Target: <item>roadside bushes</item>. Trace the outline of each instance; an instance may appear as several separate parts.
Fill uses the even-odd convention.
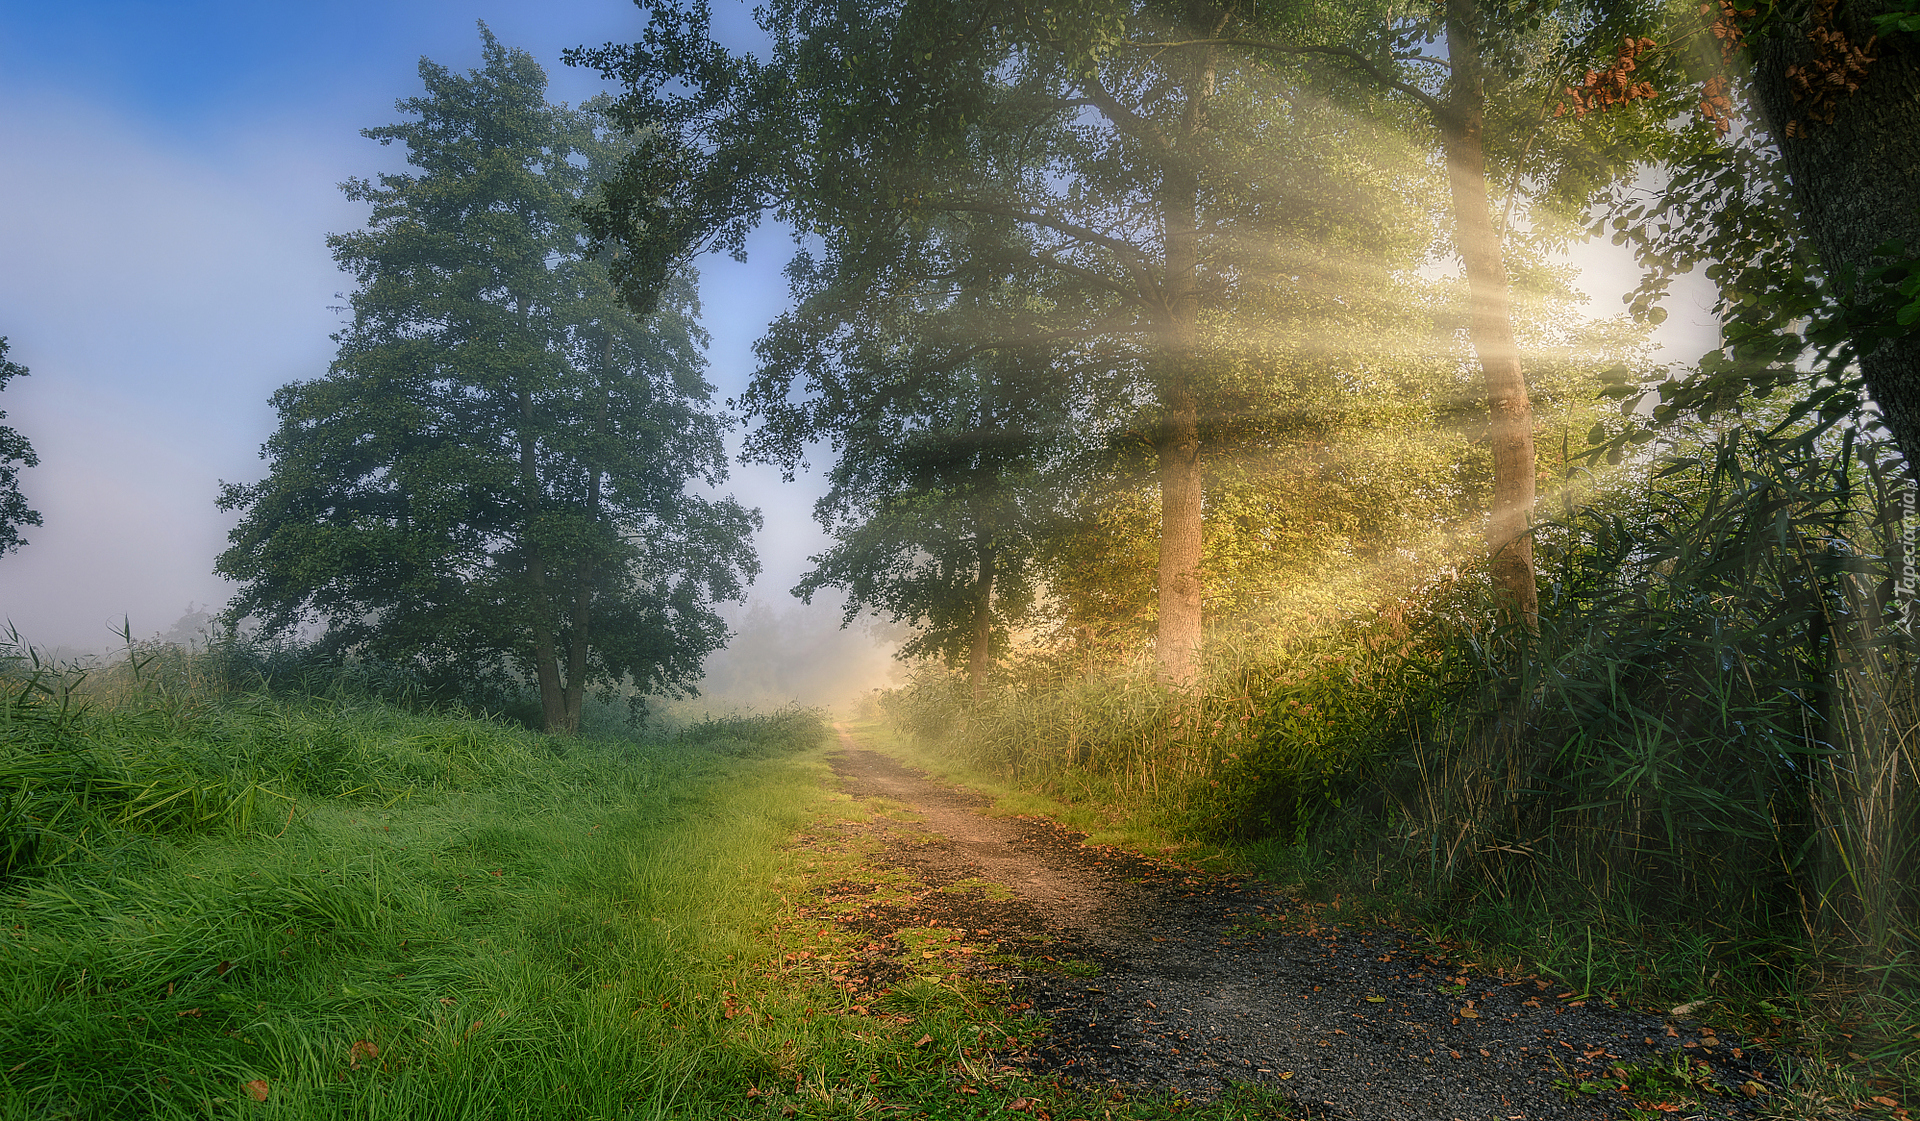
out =
[[[0,664],[0,882],[78,861],[115,861],[155,838],[282,832],[304,806],[328,801],[387,806],[419,794],[513,784],[566,783],[622,752],[629,767],[660,750],[631,739],[590,743],[593,760],[571,758],[578,745],[497,721],[473,719],[460,712],[413,711],[339,687],[326,696],[236,691],[221,653],[146,648],[98,673],[38,662],[17,644]],[[795,753],[818,744],[826,731],[818,712],[790,711],[706,720],[664,745],[682,757],[708,754],[761,758]]]
[[[1570,499],[1538,534],[1543,588],[1538,634],[1501,626],[1476,572],[1308,635],[1288,634],[1215,651],[1215,676],[1189,696],[1173,695],[1136,670],[1014,680],[977,708],[946,678],[928,671],[887,701],[895,721],[974,765],[1066,797],[1150,809],[1194,837],[1264,838],[1270,858],[1379,889],[1396,885],[1435,916],[1501,912],[1514,930],[1571,927],[1637,945],[1657,932],[1688,966],[1691,997],[1725,968],[1789,975],[1811,962],[1846,960],[1876,984],[1904,975],[1920,943],[1920,779],[1913,736],[1920,723],[1909,593],[1899,583],[1909,492],[1890,450],[1838,430],[1777,432],[1738,428],[1706,435],[1579,506]]]
[[[1184,695],[1160,688],[1146,663],[1079,677],[1042,676],[1012,681],[976,706],[958,677],[926,666],[883,701],[887,716],[908,733],[936,741],[972,766],[1074,799],[1110,799],[1148,807],[1180,831],[1211,838],[1302,837],[1356,794],[1374,762],[1404,743],[1441,702],[1439,654],[1412,629],[1405,604],[1322,633],[1258,643],[1244,633],[1242,642],[1213,652],[1213,672],[1204,687]]]
[[[1777,946],[1835,939],[1881,962],[1911,951],[1916,919],[1914,889],[1898,872],[1920,856],[1912,733],[1920,724],[1910,623],[1896,594],[1905,485],[1888,450],[1841,433],[1783,435],[1736,428],[1665,462],[1650,485],[1566,516],[1542,534],[1548,584],[1538,637],[1494,629],[1456,610],[1442,632],[1463,671],[1453,686],[1456,715],[1407,747],[1398,784],[1407,850],[1426,849],[1426,875],[1465,894],[1505,898],[1580,890],[1597,912],[1775,938]]]
[[[823,714],[818,710],[789,706],[774,713],[759,714],[747,713],[719,717],[709,716],[680,730],[674,737],[676,743],[740,758],[770,758],[795,754],[821,745],[830,733]]]

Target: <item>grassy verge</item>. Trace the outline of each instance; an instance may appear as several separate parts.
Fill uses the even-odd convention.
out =
[[[6,882],[9,935],[0,945],[0,984],[9,1007],[0,1025],[0,1098],[5,1116],[202,1115],[601,1116],[717,1113],[717,1087],[830,1072],[833,1042],[803,1012],[813,994],[803,982],[775,986],[751,1031],[721,1019],[719,995],[766,965],[772,951],[759,939],[781,907],[781,843],[819,799],[818,771],[803,752],[748,764],[699,744],[560,743],[476,721],[407,715],[377,705],[261,705],[216,711],[176,728],[148,713],[87,719],[57,737],[69,751],[84,750],[93,788],[67,803],[100,819]],[[231,803],[240,782],[210,772],[242,768],[249,754],[275,756],[247,788],[272,792],[271,814],[162,815],[161,800]],[[293,789],[283,755],[305,753],[361,780],[328,795]],[[26,790],[36,745],[17,735],[11,749],[16,796]],[[780,739],[766,726],[740,728],[743,738]]]
[[[0,915],[0,1118],[191,1117],[621,1118],[1106,1116],[1147,1118],[1194,1113],[1179,1100],[1091,1099],[1025,1078],[996,1057],[1041,1027],[995,1005],[995,992],[953,977],[880,982],[856,974],[867,940],[854,927],[820,920],[816,901],[861,868],[861,851],[822,852],[796,841],[822,822],[868,813],[824,783],[824,728],[812,714],[706,721],[662,742],[560,741],[495,723],[407,711],[370,701],[171,694],[93,709],[17,678],[0,730]],[[1272,1102],[1243,1096],[1206,1106],[1201,1117],[1276,1116]]]
[[[1065,784],[1049,773],[1039,782],[954,749],[946,739],[912,735],[881,719],[850,725],[863,743],[995,799],[994,812],[1045,814],[1102,842],[1210,870],[1256,875],[1283,887],[1307,904],[1303,920],[1331,911],[1345,921],[1381,920],[1401,926],[1439,946],[1496,968],[1557,978],[1582,999],[1589,998],[1707,1021],[1779,1050],[1785,1084],[1769,1105],[1770,1118],[1900,1117],[1915,1091],[1913,1048],[1888,1037],[1905,1023],[1882,1002],[1820,969],[1820,964],[1775,945],[1734,945],[1679,926],[1652,928],[1631,914],[1610,913],[1573,901],[1465,896],[1406,873],[1364,829],[1326,829],[1309,838],[1238,841],[1194,834],[1191,817],[1139,796],[1126,775],[1103,775],[1096,770]]]

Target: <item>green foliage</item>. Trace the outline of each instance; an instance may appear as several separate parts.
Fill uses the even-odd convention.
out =
[[[679,730],[674,737],[674,743],[739,758],[771,758],[791,755],[825,745],[830,735],[822,714],[814,709],[788,708],[774,713],[751,716],[706,717]]]
[[[889,699],[895,722],[978,768],[1066,799],[1153,810],[1163,826],[1193,836],[1269,837],[1247,851],[1304,885],[1390,895],[1436,930],[1514,948],[1583,990],[1668,1003],[1755,993],[1813,1000],[1829,1017],[1863,1016],[1875,1045],[1898,1058],[1913,1015],[1920,900],[1904,871],[1920,858],[1920,760],[1911,749],[1920,714],[1910,623],[1911,491],[1887,447],[1817,425],[1711,432],[1539,530],[1544,585],[1538,634],[1502,630],[1476,575],[1436,587],[1401,610],[1218,662],[1215,682],[1188,701],[1124,676],[1038,675],[971,714],[930,680]]]
[[[1903,0],[1891,5],[1891,10],[1875,15],[1873,19],[1877,31],[1882,35],[1904,33],[1909,35],[1920,34],[1920,5],[1911,0]]]
[[[661,309],[644,321],[628,316],[586,240],[574,208],[621,152],[594,105],[573,109],[544,102],[545,76],[531,58],[485,36],[485,67],[463,78],[423,61],[426,96],[401,102],[410,122],[365,131],[368,138],[405,144],[414,172],[346,183],[348,197],[373,204],[368,230],[330,238],[337,260],[360,281],[330,375],[283,388],[273,398],[281,426],[265,447],[271,474],[257,485],[226,485],[220,505],[243,514],[217,570],[242,582],[228,618],[254,617],[270,636],[319,618],[333,647],[451,680],[538,681],[549,730],[575,729],[587,687],[623,683],[643,693],[682,689],[698,676],[700,659],[726,639],[712,601],[737,596],[757,568],[747,538],[758,517],[732,501],[689,494],[689,483],[717,484],[726,474],[720,421],[710,408],[691,276],[678,273]]]
[[[978,339],[1012,307],[1032,307],[1047,298],[1027,268],[1008,271],[999,258],[1009,237],[990,223],[900,230],[884,223],[833,230],[818,255],[804,251],[787,267],[797,306],[777,320],[756,347],[761,365],[740,404],[763,421],[747,440],[747,455],[792,471],[810,448],[826,442],[837,455],[815,515],[835,539],[793,591],[807,601],[824,587],[845,589],[846,623],[868,611],[906,622],[918,633],[900,650],[903,657],[938,656],[955,665],[974,653],[983,661],[1032,608],[1039,557],[1056,522],[1067,458],[1075,439],[1069,383],[1044,346],[1019,343],[982,351]],[[916,280],[930,271],[948,275],[951,294],[930,291]]]
[[[1721,342],[1697,361],[1654,382],[1621,384],[1612,391],[1631,423],[1606,448],[1610,462],[1620,463],[1627,443],[1647,443],[1663,427],[1692,418],[1710,422],[1718,413],[1769,412],[1765,402],[1783,390],[1804,412],[1877,424],[1877,415],[1862,408],[1867,398],[1856,364],[1888,341],[1906,338],[1920,313],[1917,249],[1877,227],[1851,235],[1863,251],[1857,261],[1819,261],[1805,210],[1799,209],[1779,136],[1758,104],[1744,45],[1730,39],[1720,59],[1680,50],[1660,51],[1648,75],[1664,96],[1644,108],[1644,147],[1665,180],[1650,196],[1637,183],[1616,182],[1589,233],[1632,248],[1644,272],[1640,284],[1624,297],[1635,317],[1657,324],[1667,317],[1663,301],[1675,278],[1694,270],[1717,287],[1713,313],[1721,326]],[[1603,4],[1608,20],[1631,34],[1656,34],[1679,42],[1699,34],[1700,15],[1689,5],[1648,8]],[[1778,35],[1799,17],[1784,7],[1759,3],[1758,14],[1735,22],[1755,41]],[[1899,33],[1915,17],[1898,4],[1873,18],[1883,34]],[[1696,112],[1703,80],[1727,100],[1716,117]],[[1800,184],[1802,192],[1834,189],[1824,182]],[[1723,133],[1718,125],[1732,119],[1746,123]],[[1592,114],[1588,132],[1610,114]]]
[[[0,557],[28,543],[19,537],[20,526],[38,526],[42,524],[41,514],[28,507],[18,485],[18,475],[20,468],[37,466],[39,461],[29,441],[16,430],[0,424]],[[0,390],[14,377],[25,376],[28,372],[26,368],[6,359],[8,344],[6,337],[0,337]],[[4,420],[7,414],[0,410],[0,420]]]
[[[945,675],[929,669],[883,701],[889,720],[975,769],[1071,800],[1120,801],[1141,808],[1178,833],[1211,838],[1299,835],[1340,806],[1354,791],[1372,763],[1400,744],[1437,700],[1422,654],[1410,645],[1403,616],[1390,612],[1326,635],[1280,643],[1253,640],[1217,651],[1207,687],[1186,695],[1159,688],[1145,666],[1090,676],[1068,662],[1028,662],[1024,686],[1002,689],[977,706]]]
[[[950,657],[975,644],[990,583],[1006,592],[994,624],[1016,620],[1031,599],[1033,560],[1045,551],[1067,487],[1111,459],[1146,456],[1190,482],[1193,437],[1208,450],[1267,442],[1314,407],[1379,375],[1381,346],[1326,362],[1334,343],[1381,330],[1406,351],[1431,328],[1401,334],[1393,299],[1433,239],[1417,204],[1438,192],[1384,113],[1338,76],[1324,81],[1291,62],[1226,48],[1161,49],[1229,15],[1134,4],[1080,5],[1072,13],[1021,4],[966,15],[937,4],[859,5],[797,2],[761,10],[774,46],[767,61],[734,57],[710,41],[706,6],[658,4],[642,42],[579,55],[629,86],[619,112],[672,156],[637,155],[606,189],[596,231],[618,241],[667,229],[734,245],[765,208],[817,238],[791,269],[802,302],[761,344],[762,372],[746,403],[768,422],[751,450],[790,467],[814,439],[830,439],[842,459],[821,514],[839,539],[801,589],[848,587],[850,612],[874,608],[920,627],[910,651]],[[1260,10],[1249,17],[1263,34],[1359,27],[1359,14]],[[660,289],[636,271],[626,277],[638,299]],[[1296,382],[1318,379],[1324,392],[1302,406]],[[1197,541],[1201,527],[1184,520],[1167,537]],[[1100,505],[1102,478],[1081,488],[1088,508]],[[1178,518],[1198,519],[1198,502],[1176,505]]]
[[[262,1108],[280,1116],[388,1115],[457,1117],[528,1116],[734,1116],[749,1087],[841,1075],[854,1034],[814,1010],[836,1008],[826,979],[776,968],[788,860],[777,850],[821,797],[817,768],[795,762],[825,731],[805,714],[714,721],[708,736],[672,745],[558,740],[470,719],[406,713],[369,701],[282,701],[254,695],[108,709],[61,703],[60,689],[29,662],[11,682],[0,750],[10,841],[24,819],[37,842],[0,880],[11,929],[0,951],[0,1116],[221,1116]],[[241,781],[273,794],[253,818],[234,812],[229,795]],[[911,1057],[914,1036],[859,1051],[867,1062]],[[944,1042],[960,1033],[958,1008],[928,1018]],[[738,994],[752,1010],[751,1022],[728,1019],[720,994]],[[706,741],[749,746],[758,760],[742,765]],[[248,1100],[253,1081],[265,1083],[265,1105]]]

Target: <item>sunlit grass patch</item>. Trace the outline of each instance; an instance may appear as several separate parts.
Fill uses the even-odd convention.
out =
[[[479,722],[406,714],[375,705],[269,705],[208,712],[182,727],[100,712],[57,723],[17,720],[6,743],[16,783],[36,808],[67,806],[68,821],[26,822],[65,843],[14,869],[4,888],[12,923],[0,959],[8,1015],[0,1029],[0,1116],[186,1115],[250,1108],[275,1117],[346,1111],[405,1116],[622,1115],[635,1110],[724,1114],[730,1089],[842,1062],[840,1034],[810,1023],[815,981],[773,967],[788,839],[822,799],[821,769],[787,725],[750,765],[707,744],[549,743],[545,738]],[[287,792],[297,812],[269,824],[123,813],[124,803],[62,777],[27,788],[18,775],[68,745],[70,769],[124,774],[249,772]],[[297,754],[322,744],[334,770],[323,786],[273,765]],[[720,1010],[724,992],[753,992],[758,1018],[734,1024]],[[755,734],[749,721],[732,729],[735,745]]]
[[[25,850],[0,888],[11,921],[0,945],[0,1117],[867,1117],[974,1117],[1091,1106],[1003,1061],[1045,1026],[1004,1007],[983,963],[993,948],[961,928],[913,927],[878,942],[858,928],[861,907],[909,904],[917,885],[871,862],[914,818],[902,808],[860,804],[827,789],[820,725],[749,717],[665,742],[560,741],[496,724],[348,701],[254,699],[157,718],[148,710],[79,710],[51,722],[16,711],[5,742],[16,794],[71,816],[33,824],[59,845]],[[85,786],[89,774],[239,776],[285,794],[295,812],[275,819],[124,813],[124,786]],[[1153,1099],[1099,1102],[1116,1117],[1193,1116],[1191,1105]]]

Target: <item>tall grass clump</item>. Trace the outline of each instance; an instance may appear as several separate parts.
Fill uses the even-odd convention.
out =
[[[1474,572],[1320,630],[1217,645],[1214,677],[1190,693],[1165,690],[1140,671],[1006,675],[999,693],[977,706],[938,671],[926,671],[886,701],[893,722],[970,766],[1068,798],[1149,810],[1175,832],[1252,844],[1256,855],[1302,877],[1393,893],[1435,922],[1514,941],[1578,984],[1650,999],[1692,999],[1736,986],[1876,1003],[1885,1025],[1904,1019],[1920,950],[1920,799],[1914,737],[1920,721],[1912,627],[1912,491],[1891,449],[1836,430],[1767,431],[1742,427],[1709,434],[1581,506],[1570,501],[1538,532],[1544,594],[1537,633],[1504,623]]]
[[[1899,592],[1911,485],[1891,451],[1843,432],[1783,433],[1737,427],[1665,462],[1648,486],[1572,511],[1541,533],[1548,585],[1537,636],[1501,626],[1463,604],[1436,618],[1435,640],[1452,652],[1452,707],[1374,777],[1397,811],[1382,825],[1397,856],[1443,899],[1497,902],[1550,922],[1556,908],[1624,940],[1658,929],[1697,946],[1696,996],[1717,973],[1774,971],[1783,985],[1837,963],[1852,972],[1815,983],[1903,1000],[1920,926],[1910,869],[1920,852],[1913,734],[1919,728],[1910,593]]]
[[[1147,660],[1100,672],[1065,672],[1047,662],[1004,676],[983,703],[975,704],[958,676],[925,666],[883,700],[883,713],[898,727],[969,767],[1072,801],[1127,805],[1177,832],[1212,838],[1301,837],[1353,797],[1367,765],[1406,740],[1439,702],[1433,650],[1418,643],[1405,610],[1389,610],[1325,633],[1242,640],[1215,650],[1207,686],[1185,694],[1160,687]]]

